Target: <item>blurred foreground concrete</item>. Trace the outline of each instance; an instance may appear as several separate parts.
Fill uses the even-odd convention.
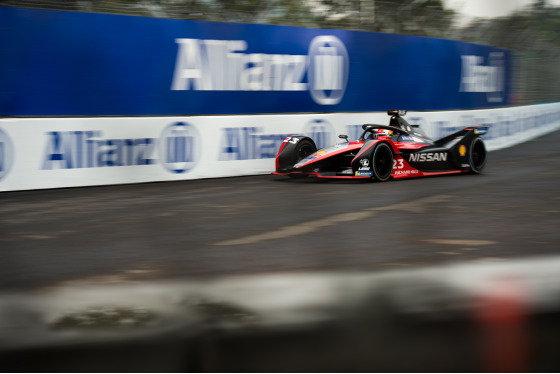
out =
[[[380,272],[320,272],[224,277],[195,281],[117,284],[108,286],[89,284],[58,286],[25,294],[4,292],[0,298],[0,367],[6,372],[253,372],[356,372],[480,372],[558,371],[557,341],[560,331],[560,256],[495,262],[462,264]]]

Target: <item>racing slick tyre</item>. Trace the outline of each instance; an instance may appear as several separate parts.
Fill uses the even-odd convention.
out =
[[[314,143],[308,139],[303,139],[298,142],[294,151],[294,156],[295,164],[310,155],[317,151],[317,149]],[[297,174],[291,174],[290,177],[295,178],[304,178],[309,176],[306,174],[299,175]]]
[[[296,159],[296,163],[300,161],[306,157],[317,151],[316,147],[315,146],[310,140],[306,139],[302,139],[296,146],[295,151]]]
[[[385,181],[389,179],[392,173],[393,167],[393,152],[389,144],[385,143],[379,143],[373,152],[372,159],[372,167],[373,177],[377,180],[381,182]]]
[[[469,153],[469,162],[472,173],[477,174],[481,173],[481,172],[485,166],[487,158],[487,152],[484,143],[479,137],[473,139],[470,146]]]

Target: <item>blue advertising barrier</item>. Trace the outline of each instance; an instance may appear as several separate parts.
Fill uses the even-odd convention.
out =
[[[0,7],[0,116],[189,115],[377,111],[398,108],[413,110],[439,110],[507,107],[510,90],[511,56],[508,51],[492,47],[439,39],[353,31],[316,29],[280,26],[219,23]]]

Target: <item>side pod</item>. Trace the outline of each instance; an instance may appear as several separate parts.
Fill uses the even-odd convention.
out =
[[[351,162],[352,172],[353,176],[373,176],[371,165],[372,156],[375,145],[379,143],[379,140],[367,140],[362,147],[358,153]]]

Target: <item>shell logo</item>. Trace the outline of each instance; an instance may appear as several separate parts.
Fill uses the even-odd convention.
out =
[[[465,156],[466,154],[466,147],[463,145],[462,144],[459,148],[459,152],[460,156]]]

